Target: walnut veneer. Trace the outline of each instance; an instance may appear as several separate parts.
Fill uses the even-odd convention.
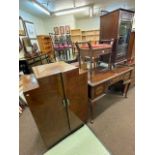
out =
[[[62,62],[55,63],[44,65],[33,67],[34,74],[28,75],[22,77],[23,85],[23,91],[35,121],[38,128],[47,148],[51,147],[53,145],[66,136],[81,126],[85,122],[87,121],[88,113],[88,97],[87,76],[87,72],[83,72],[79,73],[79,69],[78,68]]]

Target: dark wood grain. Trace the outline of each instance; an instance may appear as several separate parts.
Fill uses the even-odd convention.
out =
[[[21,78],[23,89],[24,92],[28,92],[27,91],[35,89],[39,87],[38,81],[37,80],[34,74],[29,74],[31,75],[22,75]]]
[[[75,73],[76,75],[76,69],[73,73],[73,71],[65,72],[63,75],[65,86],[66,95],[69,100],[70,104],[69,105],[69,110],[73,112],[81,121],[86,122],[88,118],[88,95],[87,78],[87,72],[84,72],[77,76],[74,76]],[[74,122],[75,120],[74,118],[74,120],[72,119]],[[72,122],[71,124],[73,124]]]
[[[87,87],[87,72],[79,72],[78,68],[63,62],[57,62],[59,63],[54,63],[47,65],[38,66],[33,68],[34,74],[25,76],[22,77],[23,83],[24,94],[25,96],[37,126],[44,141],[47,148],[51,147],[53,145],[70,133],[75,130],[83,124],[83,122],[86,122],[88,118],[88,97],[87,92],[88,94]]]
[[[89,99],[91,114],[91,122],[93,122],[94,112],[94,108],[96,101],[100,99],[107,93],[108,87],[120,81],[123,81],[125,87],[123,96],[127,97],[127,93],[131,82],[131,77],[133,68],[131,67],[124,66],[122,67],[118,67],[113,70],[108,71],[104,72],[98,71],[99,70],[95,70],[92,72],[88,72],[88,91]]]
[[[119,19],[119,11],[115,11],[115,12],[110,13],[106,15],[100,17],[100,40],[109,39],[113,38],[116,39],[117,37],[119,22],[118,17]]]
[[[62,91],[59,74],[55,75],[54,75],[43,78],[38,80],[39,86],[38,88],[31,90],[23,92],[25,96],[33,116],[38,128],[47,148],[51,147],[52,145],[69,133],[68,121],[67,119],[65,107],[63,104]],[[33,83],[33,78],[31,82]]]
[[[135,32],[131,32],[130,37],[128,49],[128,55],[127,58],[128,56],[128,61],[133,61],[133,60],[135,57]]]
[[[118,48],[119,38],[120,37],[119,35],[120,31],[119,33],[120,28],[121,20],[124,21],[132,20],[132,19],[134,12],[130,10],[120,9],[118,9],[101,16],[100,19],[100,43],[103,40],[110,39],[114,38],[114,45],[112,51],[112,60],[113,64],[123,61],[127,59],[127,49],[123,49],[124,55],[120,56],[117,55],[120,49]],[[121,47],[122,49],[123,47],[123,46]],[[126,35],[128,35],[127,33]]]
[[[113,79],[132,70],[134,68],[130,67],[118,67],[113,70],[111,70],[104,72],[97,70],[95,70],[91,73],[92,72],[88,72],[88,83],[90,86],[94,86],[99,84],[103,82],[105,82],[111,79]]]
[[[53,63],[44,65],[37,66],[32,68],[35,75],[37,79],[45,77],[52,75],[58,74],[64,72],[65,72],[76,69],[78,68],[74,66],[66,63],[64,62],[55,62],[57,63]],[[78,69],[76,74],[77,76],[78,74]]]

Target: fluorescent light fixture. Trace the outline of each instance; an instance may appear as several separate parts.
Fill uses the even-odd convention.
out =
[[[37,2],[35,1],[33,1],[33,5],[40,10],[45,13],[45,14],[50,15],[50,12],[45,8],[43,7],[45,6],[43,6]]]
[[[76,8],[68,9],[61,11],[60,11],[53,13],[57,16],[69,14],[83,11],[88,10],[88,7],[80,7]]]
[[[92,17],[93,17],[93,8],[91,6],[89,9],[89,16]]]

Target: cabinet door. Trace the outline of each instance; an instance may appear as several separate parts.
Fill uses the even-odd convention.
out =
[[[127,54],[129,41],[130,35],[130,34],[132,27],[132,23],[133,13],[128,12],[124,11],[120,11],[120,19],[119,24],[120,22],[119,27],[118,35],[117,50],[116,59],[120,59],[125,57],[125,59]]]
[[[87,121],[88,113],[88,98],[87,73],[84,73],[79,75],[79,69],[78,69],[76,70],[75,70],[63,73],[63,77],[64,81],[65,89],[66,96],[69,102],[68,101],[68,105],[69,117],[71,130],[73,130],[82,124]]]
[[[27,101],[37,126],[44,141],[48,149],[50,147],[61,139],[65,137],[69,132],[69,127],[66,110],[66,106],[63,105],[62,88],[61,82],[59,73],[58,75],[54,75],[40,79],[38,79],[39,84],[39,88],[26,92],[25,95]]]

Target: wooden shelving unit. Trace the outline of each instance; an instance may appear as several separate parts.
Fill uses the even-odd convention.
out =
[[[82,33],[80,29],[72,29],[71,32],[71,38],[73,42],[80,41],[82,41]]]
[[[82,40],[85,41],[90,41],[95,42],[99,41],[99,30],[89,30],[85,31],[82,31]]]
[[[99,41],[99,32],[101,31],[97,30],[91,30],[81,31],[81,29],[72,29],[71,32],[71,37],[73,42],[80,41],[90,41],[95,42]]]
[[[46,54],[44,53],[53,54],[53,49],[51,37],[47,35],[38,35],[37,38],[40,48],[42,54],[43,53]]]

